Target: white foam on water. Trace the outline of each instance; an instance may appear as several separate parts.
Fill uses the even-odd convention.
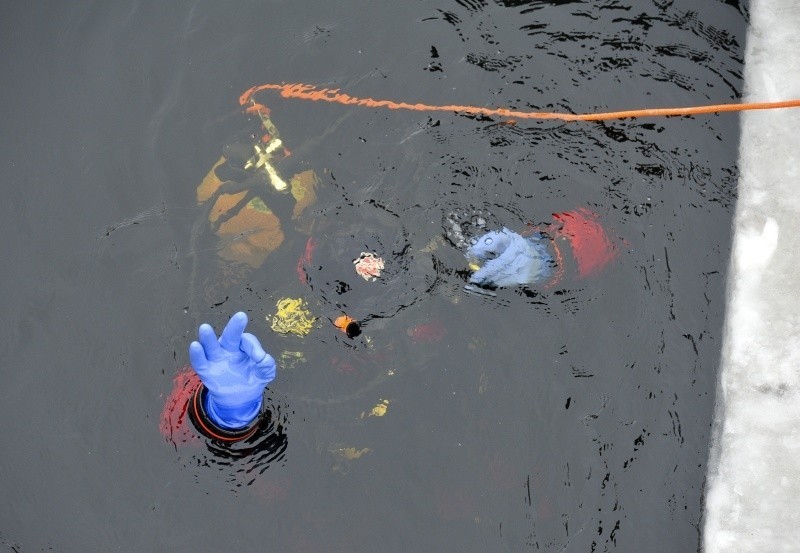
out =
[[[729,273],[727,312],[705,502],[703,545],[706,553],[800,551],[800,109],[791,109],[745,112],[741,117],[740,172],[731,264]],[[771,101],[800,98],[800,0],[752,0],[745,58],[745,101]]]

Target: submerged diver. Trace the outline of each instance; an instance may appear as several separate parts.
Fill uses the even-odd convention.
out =
[[[196,190],[198,204],[203,205],[206,221],[200,220],[193,233],[193,241],[208,227],[218,238],[217,254],[222,260],[256,269],[260,268],[268,256],[279,248],[286,238],[298,234],[307,234],[313,221],[303,217],[308,207],[317,201],[316,193],[319,179],[315,171],[309,168],[286,148],[266,106],[254,103],[244,111],[248,115],[257,117],[249,134],[224,146],[221,157],[211,168]]]
[[[360,335],[366,324],[380,330],[388,319],[419,301],[439,277],[429,254],[436,246],[415,250],[409,232],[395,220],[396,215],[381,209],[363,210],[365,202],[353,206],[355,223],[345,227],[336,222],[349,199],[325,209],[308,209],[316,203],[321,182],[316,173],[286,149],[266,107],[253,101],[245,113],[256,116],[259,131],[225,147],[221,156],[197,188],[197,202],[205,208],[192,233],[192,251],[201,249],[194,242],[208,229],[218,238],[217,256],[224,261],[225,271],[244,270],[228,284],[237,287],[265,264],[265,259],[287,242],[290,250],[305,242],[305,250],[295,266],[302,292],[294,282],[295,297],[279,299],[271,326],[276,334],[306,336],[319,320],[309,311],[313,306],[328,312],[331,324],[352,339]],[[218,339],[211,325],[199,326],[199,339],[188,348],[192,369],[179,374],[162,416],[162,433],[175,443],[176,432],[188,440],[184,413],[203,436],[231,444],[255,436],[265,413],[262,396],[267,385],[275,378],[275,360],[266,353],[255,336],[244,332],[248,317],[242,311],[233,315]],[[616,253],[596,215],[584,209],[554,215],[553,222],[517,234],[502,225],[501,230],[486,232],[485,224],[477,229],[484,233],[468,242],[461,233],[453,244],[468,257],[472,271],[467,288],[489,290],[506,287],[534,285],[546,289],[560,283],[566,274],[580,279],[603,268]],[[374,350],[371,336],[362,349],[370,356]],[[413,340],[424,331],[414,327],[408,331]],[[562,254],[571,249],[572,256]],[[195,254],[194,284],[197,261]]]

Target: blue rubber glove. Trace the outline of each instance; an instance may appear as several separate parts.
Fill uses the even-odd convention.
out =
[[[261,408],[263,389],[275,378],[276,368],[274,359],[266,353],[255,336],[244,331],[249,319],[245,313],[239,312],[233,315],[218,340],[212,327],[206,323],[199,327],[199,341],[193,341],[189,347],[189,356],[192,365],[208,391],[205,410],[214,423],[225,429],[238,429],[247,426],[258,416]]]
[[[553,258],[549,252],[545,239],[539,234],[526,238],[505,228],[500,231],[491,231],[478,238],[476,242],[468,248],[467,257],[483,266],[471,275],[470,283],[483,287],[495,288],[543,282],[551,276],[554,265]]]

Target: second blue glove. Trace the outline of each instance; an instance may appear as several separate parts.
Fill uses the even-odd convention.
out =
[[[467,257],[483,265],[471,275],[470,282],[479,286],[493,288],[540,283],[550,278],[554,265],[554,261],[546,242],[539,234],[526,238],[504,227],[501,231],[491,231],[478,238],[468,249]]]

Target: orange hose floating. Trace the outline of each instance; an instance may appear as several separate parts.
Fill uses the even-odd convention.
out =
[[[252,87],[240,96],[240,104],[244,106],[249,104],[256,105],[252,97],[256,93],[266,90],[280,91],[281,97],[368,107],[429,112],[458,112],[479,115],[519,119],[553,119],[567,121],[598,121],[616,119],[667,116],[679,116],[729,112],[800,107],[800,99],[772,102],[732,103],[688,107],[645,109],[584,114],[574,114],[554,112],[536,112],[462,105],[432,105],[418,103],[414,104],[369,98],[360,98],[341,93],[338,89],[318,88],[313,85],[295,83],[293,84],[265,84]]]

